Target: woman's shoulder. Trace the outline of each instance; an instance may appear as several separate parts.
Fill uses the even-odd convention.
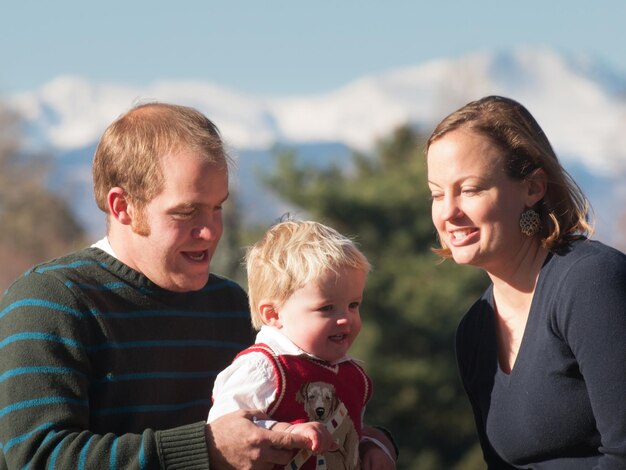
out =
[[[608,269],[622,271],[626,270],[626,254],[602,242],[585,238],[581,238],[572,242],[566,246],[559,250],[554,252],[550,261],[556,271],[567,271],[573,268],[577,270],[584,270],[587,276],[597,272],[607,272]]]
[[[554,253],[546,264],[540,278],[541,293],[537,302],[548,307],[548,311],[560,312],[563,318],[570,318],[573,312],[581,312],[598,309],[603,304],[605,309],[612,305],[622,304],[626,299],[626,255],[618,250],[598,241],[586,239],[580,239],[570,244],[567,249],[558,253]]]

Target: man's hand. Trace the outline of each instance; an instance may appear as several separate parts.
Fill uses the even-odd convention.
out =
[[[227,470],[261,470],[270,469],[277,464],[283,466],[288,464],[292,458],[294,449],[309,448],[311,444],[308,438],[300,435],[273,431],[264,429],[255,425],[251,420],[255,417],[264,418],[265,416],[261,413],[249,411],[237,411],[223,416],[208,424],[206,428],[206,432],[210,465],[212,469]]]

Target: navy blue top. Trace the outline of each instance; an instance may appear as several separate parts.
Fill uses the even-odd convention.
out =
[[[506,375],[500,368],[498,362],[492,284],[464,316],[457,330],[457,357],[461,378],[472,405],[482,449],[489,469],[523,468],[557,470],[626,469],[626,255],[599,242],[582,239],[573,243],[566,252],[550,254],[541,269],[520,348],[512,372]]]

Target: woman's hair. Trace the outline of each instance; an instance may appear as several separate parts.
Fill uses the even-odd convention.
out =
[[[590,217],[591,205],[580,188],[561,165],[547,137],[535,119],[523,105],[509,98],[498,96],[488,96],[469,103],[444,118],[436,127],[427,141],[426,154],[430,145],[450,132],[461,128],[483,136],[489,139],[502,150],[505,160],[505,170],[508,176],[515,180],[523,180],[539,169],[543,170],[547,177],[546,194],[534,209],[540,214],[541,228],[538,235],[543,246],[549,249],[556,249],[565,245],[574,238],[593,233]],[[435,249],[436,253],[449,258],[451,254],[449,248],[440,240],[441,248]]]
[[[353,268],[368,273],[370,269],[370,264],[362,252],[358,249],[353,241],[331,228],[316,222],[310,221],[284,220],[271,227],[259,241],[247,250],[246,257],[249,302],[253,327],[259,329],[263,324],[259,311],[259,303],[264,299],[270,299],[277,303],[276,307],[280,307],[294,292],[306,284],[319,278],[329,271],[336,271],[342,268]]]
[[[95,153],[93,163],[93,175],[95,196],[98,207],[108,214],[107,196],[110,189],[117,186],[124,190],[128,199],[141,209],[163,190],[164,180],[161,162],[164,156],[170,153],[188,151],[227,170],[231,160],[226,153],[217,127],[205,116],[194,108],[163,103],[144,103],[136,106],[121,116],[108,127],[101,138]]]

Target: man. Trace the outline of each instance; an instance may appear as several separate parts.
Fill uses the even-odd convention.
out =
[[[209,273],[210,262],[222,233],[222,206],[228,197],[228,161],[217,129],[205,116],[191,108],[159,103],[138,105],[109,126],[101,138],[93,162],[94,191],[99,208],[107,214],[107,236],[93,246],[32,268],[7,291],[0,306],[0,468],[210,468],[270,468],[275,464],[287,465],[295,449],[306,447],[309,441],[300,436],[269,431],[253,425],[253,412],[237,412],[206,425],[214,376],[229,364],[237,352],[251,343],[246,294],[236,283]]]

